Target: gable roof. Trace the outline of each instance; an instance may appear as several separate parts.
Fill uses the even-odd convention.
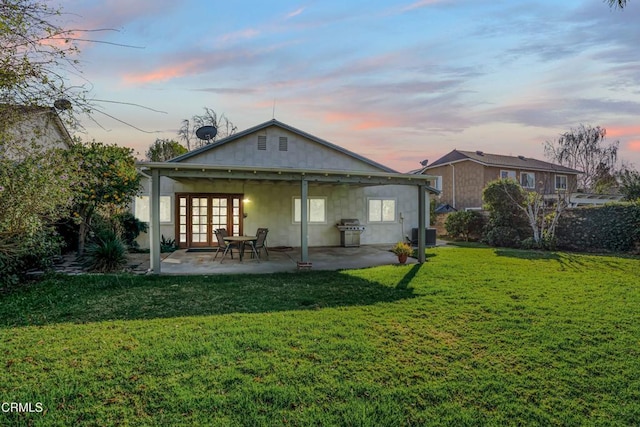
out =
[[[569,174],[578,174],[582,173],[581,171],[552,163],[522,156],[509,156],[485,153],[481,151],[472,152],[468,151],[454,150],[424,168],[425,171],[438,166],[453,164],[463,161],[473,161],[481,164],[485,166],[513,168],[515,169],[559,172]]]
[[[0,117],[4,120],[12,116],[18,119],[19,123],[22,117],[26,118],[31,117],[36,117],[40,115],[46,116],[53,121],[52,123],[60,137],[62,142],[69,148],[73,143],[73,139],[67,128],[55,108],[31,105],[0,104]]]
[[[260,124],[224,138],[214,143],[209,144],[167,161],[177,163],[189,158],[196,156],[208,151],[237,140],[251,134],[267,128],[271,126],[275,126],[296,134],[328,148],[332,149],[377,168],[385,172],[392,173],[398,173],[397,171],[351,151],[289,125],[274,119]]]

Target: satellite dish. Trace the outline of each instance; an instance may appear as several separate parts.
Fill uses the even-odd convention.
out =
[[[419,163],[423,166],[427,166],[428,162],[428,159],[424,159],[426,160],[423,160]]]
[[[216,136],[217,132],[217,128],[214,126],[202,126],[196,130],[196,135],[199,139],[208,141],[212,139]]]
[[[66,99],[59,99],[54,102],[54,107],[59,110],[69,110],[73,107],[70,101]]]

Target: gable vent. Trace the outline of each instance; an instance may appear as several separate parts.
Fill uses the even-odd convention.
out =
[[[288,141],[287,137],[280,137],[279,140],[279,151],[288,151]]]
[[[265,151],[267,148],[267,140],[266,136],[258,136],[257,147],[258,150]]]

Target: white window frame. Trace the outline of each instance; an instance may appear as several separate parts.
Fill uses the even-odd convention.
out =
[[[521,172],[520,175],[520,183],[523,188],[528,189],[535,189],[536,187],[535,177],[535,173],[531,172]],[[525,184],[522,179],[526,176],[531,176],[532,178],[533,185],[531,186],[525,186]],[[529,181],[527,178],[527,182]]]
[[[307,224],[327,224],[327,197],[319,196],[307,196]],[[293,197],[292,204],[292,222],[295,224],[299,224],[301,221],[301,198],[296,196],[297,197]],[[314,202],[322,202],[323,211],[322,214],[323,218],[320,220],[311,218],[311,204]]]
[[[516,171],[514,170],[500,170],[500,179],[511,179],[516,180]],[[507,176],[502,176],[505,175]]]
[[[568,176],[566,175],[562,175],[556,174],[555,177],[555,189],[558,190],[566,191],[568,188]],[[558,184],[558,179],[560,178],[564,178],[564,187],[559,187]]]
[[[134,215],[139,221],[149,223],[150,221],[150,199],[148,195],[135,196],[134,203]],[[169,224],[173,223],[173,197],[170,195],[160,195],[160,224]]]
[[[384,197],[368,197],[367,200],[367,223],[374,223],[378,224],[383,223],[393,223],[397,221],[397,208],[398,204],[396,198]],[[371,203],[380,201],[380,215],[379,219],[371,219]],[[393,202],[393,219],[384,219],[384,208],[385,202]]]

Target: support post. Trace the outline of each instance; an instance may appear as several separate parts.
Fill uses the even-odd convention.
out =
[[[150,186],[150,225],[149,229],[150,245],[150,268],[153,274],[161,274],[160,235],[160,177],[159,170],[155,169],[151,171]]]
[[[300,221],[301,229],[301,259],[300,261],[304,263],[308,262],[308,181],[304,177],[301,181],[301,223]]]
[[[418,185],[418,262],[421,264],[425,262],[426,232],[426,218],[428,214],[426,214],[426,189],[425,185]]]

